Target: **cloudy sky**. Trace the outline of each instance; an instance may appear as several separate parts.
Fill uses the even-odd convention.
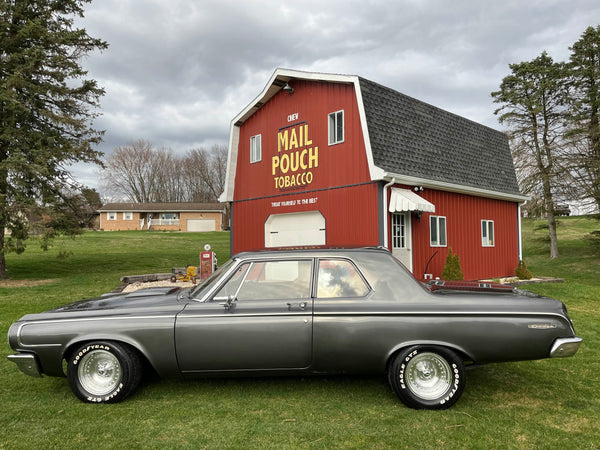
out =
[[[98,0],[87,6],[85,19],[79,23],[93,36],[108,41],[108,50],[89,55],[82,64],[106,91],[96,128],[106,130],[105,141],[99,148],[108,155],[114,147],[140,139],[148,140],[158,147],[169,147],[181,155],[189,149],[228,143],[230,120],[260,93],[276,68],[359,75],[434,105],[497,129],[502,129],[493,113],[495,108],[490,95],[509,72],[508,64],[533,59],[545,50],[556,60],[568,60],[570,47],[587,27],[600,25],[600,2],[595,0],[345,0]],[[93,166],[76,165],[72,170],[77,180],[98,189],[98,169]]]

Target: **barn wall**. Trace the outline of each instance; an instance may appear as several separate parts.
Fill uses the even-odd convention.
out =
[[[459,256],[465,279],[484,279],[490,277],[514,276],[514,270],[518,263],[518,228],[517,224],[518,212],[517,203],[448,192],[426,189],[421,195],[436,206],[435,214],[425,213],[418,221],[413,215],[413,260],[415,276],[422,277],[428,261],[433,255],[427,271],[437,277],[441,276],[449,249]],[[430,215],[445,216],[447,221],[447,247],[431,247],[430,241],[429,219]],[[481,241],[481,220],[494,220],[495,238],[495,247],[483,247]]]

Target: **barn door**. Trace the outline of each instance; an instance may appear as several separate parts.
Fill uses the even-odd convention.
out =
[[[411,227],[410,212],[405,212],[401,213],[392,213],[392,254],[399,260],[412,272],[412,238]]]

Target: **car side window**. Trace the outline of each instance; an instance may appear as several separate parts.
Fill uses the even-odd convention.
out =
[[[312,266],[312,260],[287,260],[285,261],[267,261],[247,263],[241,266],[215,297],[234,296],[238,301],[249,300],[306,299],[310,298],[310,290]]]
[[[370,289],[353,264],[346,260],[320,260],[319,262],[317,298],[343,298],[362,297],[368,294]]]
[[[245,263],[247,264],[242,264],[225,284],[217,293],[213,298],[217,298],[220,300],[236,296],[239,289],[240,285],[244,278],[246,273],[250,267],[250,263]]]

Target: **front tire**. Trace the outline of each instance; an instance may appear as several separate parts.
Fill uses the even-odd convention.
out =
[[[73,392],[80,400],[90,403],[116,403],[122,401],[138,387],[141,379],[141,362],[137,353],[128,347],[114,342],[101,341],[84,344],[77,348],[68,359],[67,375],[70,386]]]
[[[466,382],[464,367],[460,358],[452,351],[443,347],[431,346],[414,346],[400,352],[389,366],[388,376],[391,387],[403,403],[409,407],[416,409],[429,409],[436,410],[449,408],[457,402],[463,392]]]

